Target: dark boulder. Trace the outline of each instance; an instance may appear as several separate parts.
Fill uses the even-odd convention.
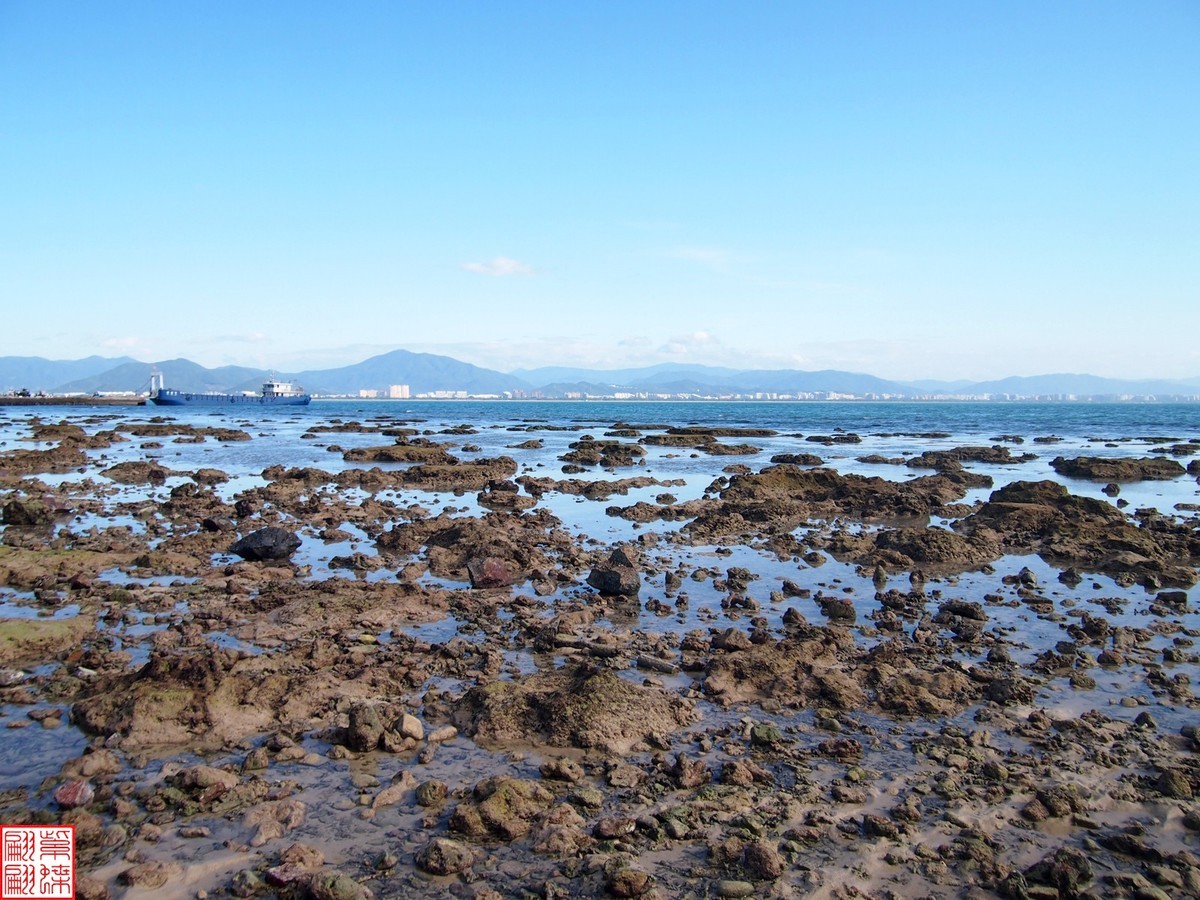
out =
[[[230,552],[250,561],[281,560],[289,558],[294,551],[300,547],[301,541],[295,534],[277,526],[267,526],[241,538],[229,548]]]
[[[613,596],[631,596],[639,593],[641,584],[640,577],[636,570],[626,567],[615,567],[606,565],[593,568],[587,579],[587,583],[604,595]]]
[[[776,464],[787,464],[799,466],[820,466],[824,465],[823,460],[818,455],[807,453],[780,453],[771,457],[770,462]]]
[[[637,567],[640,559],[637,549],[631,546],[624,546],[613,550],[608,560],[594,567],[587,579],[587,583],[604,595],[613,596],[630,596],[640,592],[641,580]]]
[[[1060,848],[1033,865],[1025,873],[1026,882],[1054,887],[1058,890],[1060,897],[1078,897],[1082,889],[1093,877],[1093,870],[1087,857],[1081,852],[1072,848]]]
[[[354,705],[349,712],[349,722],[346,732],[346,744],[353,750],[364,752],[372,751],[378,747],[386,729],[377,705],[361,702]]]

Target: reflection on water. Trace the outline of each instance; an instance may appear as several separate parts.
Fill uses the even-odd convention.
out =
[[[0,768],[0,791],[22,788],[33,790],[45,779],[57,772],[66,761],[81,754],[88,743],[88,738],[76,728],[69,724],[69,710],[44,704],[30,706],[0,704],[0,726],[3,744],[3,764]],[[57,724],[49,728],[30,718],[30,713],[38,715],[52,709],[60,713],[45,720]],[[24,727],[13,727],[17,723]]]

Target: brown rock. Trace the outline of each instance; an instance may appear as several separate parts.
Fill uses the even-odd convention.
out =
[[[901,833],[898,825],[890,819],[876,814],[868,814],[863,816],[863,831],[869,837],[882,837],[892,839],[897,839]]]
[[[456,709],[456,716],[477,741],[500,744],[513,740],[528,740],[532,734],[554,747],[596,748],[622,754],[656,734],[670,734],[695,720],[694,705],[672,692],[652,686],[634,684],[607,669],[578,663],[552,672],[535,674],[520,681],[499,681],[470,689]]]
[[[370,900],[373,896],[370,890],[345,873],[333,873],[319,873],[311,877],[308,883],[308,894],[309,900]]]
[[[580,781],[584,776],[583,767],[573,760],[565,758],[556,758],[543,763],[539,768],[540,773],[544,778],[572,783]]]
[[[1057,457],[1049,463],[1056,472],[1070,478],[1077,478],[1116,483],[1149,480],[1170,480],[1183,476],[1186,471],[1182,465],[1174,460],[1162,458],[1112,458],[1080,457],[1072,459]]]
[[[98,748],[71,762],[64,766],[64,772],[68,769],[82,777],[88,778],[100,775],[111,775],[120,773],[124,767],[119,757],[111,750],[104,748]]]
[[[358,703],[349,710],[349,725],[347,729],[347,744],[351,749],[364,752],[373,750],[378,747],[385,730],[378,708],[374,703]]]
[[[712,772],[708,765],[702,760],[692,760],[681,753],[677,758],[670,772],[679,788],[684,789],[692,789],[708,783],[712,781]]]
[[[267,882],[277,886],[282,886],[302,880],[310,873],[321,868],[325,861],[323,853],[317,848],[299,842],[293,844],[280,853],[280,864],[266,871]]]
[[[244,817],[244,825],[256,829],[249,842],[252,847],[259,847],[274,839],[280,838],[303,823],[306,816],[307,809],[304,802],[290,798],[258,805],[248,810]]]
[[[587,583],[603,595],[610,596],[631,596],[639,593],[641,585],[641,579],[636,569],[606,563],[593,568],[587,579]]]
[[[593,828],[593,836],[602,840],[613,840],[633,833],[636,827],[635,819],[625,816],[615,816],[613,817],[605,817],[598,820]]]
[[[523,837],[531,831],[533,820],[553,803],[553,794],[535,782],[502,777],[483,780],[474,787],[475,803],[461,803],[451,815],[449,826],[451,830],[475,838],[490,837],[510,841]]]
[[[737,759],[725,762],[722,768],[721,780],[723,784],[747,786],[756,782],[770,784],[775,780],[770,773],[749,760],[743,759]]]
[[[417,804],[425,808],[439,806],[448,798],[448,787],[443,781],[431,780],[420,783],[417,787],[415,794]]]
[[[610,875],[606,886],[610,894],[616,897],[625,898],[640,897],[650,889],[652,879],[646,872],[633,868],[619,868]]]
[[[75,880],[75,892],[76,900],[110,900],[111,895],[108,886],[103,882],[87,874],[77,873]]]
[[[181,770],[176,777],[176,783],[182,788],[189,790],[203,790],[214,787],[230,790],[238,784],[240,779],[235,773],[213,767],[202,765],[196,765]]]
[[[416,779],[409,771],[404,770],[386,787],[377,793],[371,802],[371,809],[378,809],[396,804],[417,787]]]
[[[743,866],[748,877],[755,881],[778,879],[786,869],[786,861],[776,848],[771,844],[763,840],[746,845],[743,856]]]
[[[416,853],[415,863],[421,870],[437,876],[444,876],[464,872],[472,866],[475,860],[475,851],[466,845],[450,839],[438,837],[432,840]]]
[[[473,558],[467,562],[467,571],[472,587],[478,589],[505,587],[515,584],[520,575],[507,560],[496,557]]]
[[[1162,772],[1156,782],[1156,789],[1166,797],[1183,800],[1191,800],[1195,794],[1194,785],[1184,772],[1178,769],[1167,769]]]

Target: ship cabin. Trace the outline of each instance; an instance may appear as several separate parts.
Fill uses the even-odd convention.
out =
[[[264,398],[279,397],[293,397],[303,394],[303,389],[289,382],[274,380],[269,380],[263,384],[262,394]]]

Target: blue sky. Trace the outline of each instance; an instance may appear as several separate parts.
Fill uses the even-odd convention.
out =
[[[0,354],[68,359],[94,354],[299,369],[347,364],[397,347],[449,355],[502,370],[556,363],[616,367],[674,360],[753,368],[844,368],[897,378],[976,378],[1073,370],[1127,377],[1200,377],[1200,2],[525,3],[163,3],[0,0]]]

